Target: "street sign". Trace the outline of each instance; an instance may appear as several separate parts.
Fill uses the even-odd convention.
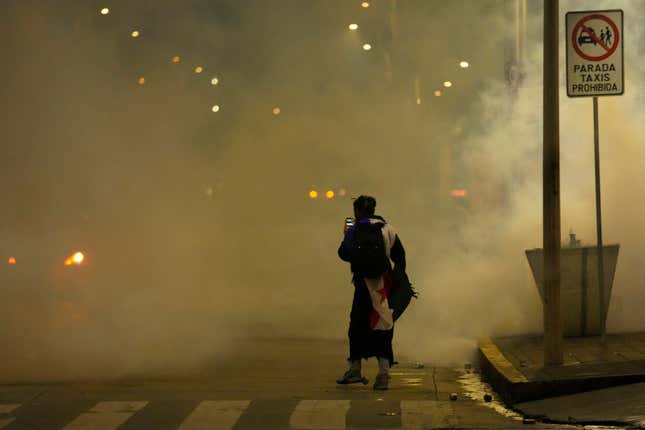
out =
[[[601,11],[584,11],[570,12],[566,14],[567,95],[570,97],[622,95],[624,93],[623,34],[623,10],[603,10]]]

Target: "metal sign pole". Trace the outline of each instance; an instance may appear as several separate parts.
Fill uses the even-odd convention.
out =
[[[598,97],[593,97],[594,134],[595,175],[596,212],[597,236],[598,279],[600,318],[600,326],[601,342],[605,343],[606,331],[606,324],[604,276],[604,265],[603,252],[602,229],[601,204],[600,183],[599,138],[598,103]]]

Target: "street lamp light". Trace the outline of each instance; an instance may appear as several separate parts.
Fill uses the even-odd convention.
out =
[[[358,29],[359,28],[358,24],[352,23],[348,25],[348,27],[350,31],[354,31]]]
[[[103,15],[108,15],[110,12],[109,8],[105,7],[106,8],[102,8],[100,12]]]
[[[363,44],[362,48],[364,49],[362,50],[368,51],[372,49],[372,46],[370,44],[366,43],[364,44]]]

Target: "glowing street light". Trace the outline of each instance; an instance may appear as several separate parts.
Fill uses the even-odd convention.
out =
[[[332,199],[334,196],[335,195],[333,191],[332,190],[328,190],[325,195],[326,198],[328,199]]]
[[[16,261],[15,257],[11,256],[8,260],[8,264],[13,265],[17,264],[16,263]]]
[[[211,80],[211,85],[216,86],[214,85],[218,85],[219,81],[220,80],[216,77],[213,77]]]
[[[314,190],[311,190],[309,193],[309,197],[312,199],[317,199],[318,197],[318,192]]]
[[[194,70],[195,73],[197,74],[201,74],[203,71],[203,67],[199,66],[197,66]]]
[[[176,64],[180,63],[181,59],[181,57],[179,56],[173,56],[171,62],[172,60],[172,63]]]
[[[215,113],[219,112],[220,108],[220,106],[218,105],[214,105],[213,107],[212,105],[211,111]]]
[[[372,46],[369,44],[367,43],[362,46],[363,50],[368,51],[372,49]]]
[[[422,101],[421,98],[417,98],[416,100],[416,104],[419,105],[420,105]]]
[[[453,86],[451,85],[453,85],[451,81],[444,81],[443,84],[444,87],[449,88]]]
[[[366,1],[365,1],[361,3],[361,5],[363,8],[367,8],[370,7],[370,3]]]
[[[443,94],[441,90],[435,90],[434,92],[434,96],[439,97],[443,95],[441,94]]]
[[[272,111],[273,114],[275,115],[279,115],[281,113],[281,109],[278,107],[274,107]]]
[[[146,83],[146,79],[143,77],[139,77],[137,81],[139,85],[144,85]]]
[[[131,32],[131,36],[134,38],[136,38],[140,36],[140,32],[137,30],[135,30]]]
[[[348,27],[350,31],[354,31],[358,29],[359,28],[358,24],[352,23],[348,25]]]
[[[105,7],[100,10],[100,13],[103,15],[108,15],[110,12],[109,8]]]
[[[461,68],[467,68],[469,67],[469,63],[466,61],[461,61],[459,64]]]

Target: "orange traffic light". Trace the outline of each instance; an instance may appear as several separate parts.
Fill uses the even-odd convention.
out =
[[[16,260],[12,255],[8,260],[8,264],[14,265],[15,263],[16,265]]]
[[[332,190],[328,190],[325,195],[326,198],[328,199],[332,199],[334,196],[334,192]]]
[[[309,193],[309,197],[312,199],[317,199],[318,197],[318,192],[314,190],[311,190]]]

